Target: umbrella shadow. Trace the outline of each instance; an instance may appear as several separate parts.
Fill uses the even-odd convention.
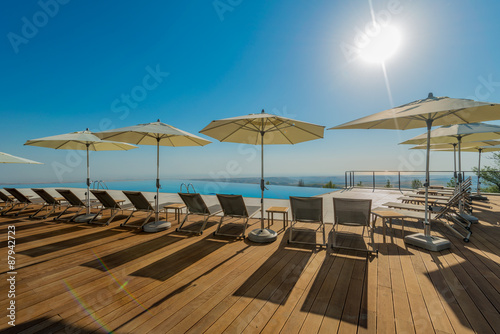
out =
[[[161,281],[165,281],[198,262],[207,256],[231,242],[220,239],[214,239],[210,236],[185,247],[178,251],[132,273],[129,275],[155,279]]]
[[[52,231],[35,234],[23,237],[16,238],[16,242],[19,244],[24,244],[33,241],[43,240],[44,239],[56,236],[60,236],[66,234],[75,232],[83,230],[82,229],[82,227],[78,226],[74,226],[66,228],[60,229],[59,229]],[[0,248],[8,246],[7,245],[7,241],[3,241],[5,242],[0,242]],[[47,226],[47,224],[41,223],[42,226]]]
[[[142,257],[185,239],[183,237],[174,235],[172,233],[165,235],[161,235],[155,239],[149,240],[108,255],[101,257],[99,257],[94,260],[81,264],[82,266],[100,270],[103,271],[107,271],[115,268]]]
[[[88,243],[101,239],[117,235],[122,233],[125,231],[113,229],[108,229],[104,230],[101,230],[98,232],[61,241],[21,251],[18,253],[32,257],[36,257],[49,254],[55,252],[65,249],[67,249]]]

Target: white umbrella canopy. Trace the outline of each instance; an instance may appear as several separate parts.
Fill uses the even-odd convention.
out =
[[[461,153],[464,142],[471,142],[500,139],[500,126],[483,123],[471,123],[467,124],[458,124],[447,126],[445,126],[432,130],[430,134],[430,144],[445,143],[456,143],[458,152],[458,183],[461,183]],[[423,134],[401,143],[402,144],[423,144],[427,143],[427,134]],[[500,114],[498,116],[500,119]]]
[[[87,130],[35,139],[27,141],[24,145],[67,150],[85,150],[87,153],[87,181],[86,179],[87,189],[86,197],[87,205],[87,215],[90,215],[90,174],[89,151],[103,151],[126,150],[137,148],[136,146],[125,143],[119,142],[105,141],[96,136],[91,131]]]
[[[264,181],[264,145],[296,144],[307,141],[323,138],[324,134],[324,126],[314,124],[295,120],[280,116],[266,113],[263,109],[262,112],[257,114],[252,114],[213,121],[199,132],[223,142],[228,142],[261,145],[261,228],[253,231],[249,234],[249,239],[258,242],[267,242],[274,241],[277,235],[274,231],[264,228],[264,192],[265,188]]]
[[[171,146],[175,147],[188,146],[202,146],[212,143],[207,140],[159,121],[155,122],[109,130],[97,133],[95,134],[103,139],[110,139],[138,145],[157,145],[157,171],[156,188],[157,192],[155,200],[155,224],[158,225],[164,223],[159,221],[159,190],[161,186],[159,176],[160,167],[159,158],[159,146]]]
[[[126,150],[134,149],[138,147],[126,143],[120,142],[106,141],[101,139],[87,129],[87,130],[41,138],[37,139],[29,140],[23,145],[36,146],[56,149],[75,150],[103,151]]]
[[[163,123],[159,120],[156,122],[149,123],[109,130],[97,133],[96,136],[108,140],[115,140],[138,145],[157,145],[159,141],[159,146],[172,146],[176,147],[185,146],[203,146],[212,142],[182,130],[176,128],[170,125]]]
[[[446,97],[435,97],[431,92],[426,99],[417,100],[409,103],[349,122],[328,129],[396,129],[401,130],[425,127],[427,128],[427,142],[425,196],[424,234],[421,233],[405,237],[405,242],[431,250],[441,250],[451,247],[450,241],[435,237],[431,237],[428,206],[429,170],[430,134],[432,126],[471,123],[500,119],[500,104],[496,104],[465,99],[458,99]]]
[[[368,116],[330,128],[328,129],[397,129],[402,130],[426,127],[428,120],[432,121],[432,126],[438,126],[467,123],[473,123],[500,119],[500,104],[482,102],[466,99],[460,99],[445,97],[434,97],[431,92],[426,99],[418,100]]]
[[[488,147],[492,147],[500,145],[500,140],[483,140],[485,141],[470,142],[462,143],[461,147],[462,151],[470,152],[474,151],[478,148],[482,148],[486,149]],[[432,144],[430,147],[431,150],[436,150],[453,151],[456,147],[458,143],[441,143],[437,144]],[[428,147],[425,145],[418,145],[409,149],[425,149]]]
[[[459,143],[483,141],[487,141],[496,139],[500,139],[500,126],[483,123],[469,123],[467,124],[458,124],[440,127],[431,131],[431,144],[444,143]],[[416,145],[425,144],[427,141],[427,134],[422,134],[399,144],[412,144]],[[496,116],[500,118],[500,114]]]
[[[6,153],[0,152],[0,163],[6,163],[25,164],[43,164],[32,160],[19,157],[11,155]]]
[[[294,144],[316,139],[323,138],[325,127],[288,118],[263,112],[259,113],[213,121],[199,132],[223,142],[229,142],[259,145],[262,143],[265,145]],[[261,136],[261,132],[265,132],[265,136]]]

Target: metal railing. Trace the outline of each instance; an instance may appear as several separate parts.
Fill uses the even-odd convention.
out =
[[[345,172],[345,189],[357,187],[369,187],[370,182],[371,180],[371,187],[373,190],[377,188],[395,188],[400,190],[405,189],[412,189],[411,185],[411,181],[402,182],[401,176],[409,177],[422,183],[425,183],[417,179],[417,174],[423,174],[423,178],[425,179],[425,171],[380,171],[368,170],[370,171],[362,170],[351,170]],[[476,173],[473,171],[462,171],[460,175],[454,175],[454,171],[430,171],[430,180],[432,185],[433,174],[434,176],[438,173],[450,175],[450,179],[460,179],[465,180],[465,175],[471,173]],[[377,186],[377,173],[379,177],[384,176],[383,180],[385,181],[389,180],[389,176],[397,177],[397,181],[392,187],[382,186]],[[410,186],[406,187],[402,183],[410,183]],[[362,182],[368,182],[366,186]],[[357,179],[361,181],[356,184]],[[363,180],[360,179],[363,177]]]
[[[108,186],[106,184],[103,180],[95,180],[93,181],[92,182],[92,189],[95,190],[104,189],[108,190]]]

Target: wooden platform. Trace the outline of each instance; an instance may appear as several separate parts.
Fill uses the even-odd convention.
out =
[[[362,252],[289,245],[281,231],[277,242],[263,246],[244,240],[212,236],[217,218],[201,237],[171,230],[153,235],[118,226],[125,216],[120,216],[108,227],[28,219],[29,212],[22,217],[0,218],[1,239],[0,244],[1,263],[0,306],[2,313],[0,331],[16,333],[184,333],[257,333],[500,333],[500,197],[491,197],[491,208],[483,204],[476,206],[475,214],[480,220],[479,226],[474,224],[471,242],[466,244],[442,225],[433,225],[433,233],[451,239],[453,248],[436,254],[404,245],[400,222],[395,220],[384,242],[379,221],[375,233],[375,245],[379,250],[378,258]],[[7,264],[7,228],[10,224],[16,227],[16,328],[7,325],[6,309],[8,305]],[[346,236],[338,239],[342,245],[365,247],[365,239]],[[416,223],[406,222],[405,234],[420,231]],[[298,236],[304,240],[315,236],[304,233]],[[251,229],[258,225],[253,219]]]

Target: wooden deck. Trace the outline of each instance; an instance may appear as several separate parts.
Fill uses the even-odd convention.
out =
[[[379,250],[378,258],[362,252],[288,245],[282,230],[276,243],[259,245],[243,240],[212,236],[215,220],[201,237],[171,231],[149,234],[118,226],[122,215],[110,227],[27,219],[29,212],[21,217],[0,218],[1,235],[0,246],[1,261],[0,306],[3,311],[0,331],[20,333],[84,333],[103,332],[126,333],[257,333],[496,333],[500,332],[500,197],[491,196],[491,208],[483,204],[476,206],[475,214],[481,222],[474,226],[470,243],[465,243],[442,225],[433,224],[433,233],[449,238],[453,244],[452,250],[433,253],[405,245],[400,223],[395,222],[392,230],[388,228],[385,243],[379,221],[375,233],[375,245]],[[9,328],[5,314],[8,306],[7,263],[7,228],[10,224],[16,227],[16,328]],[[364,246],[361,238],[345,237],[338,240],[345,245]],[[420,231],[416,223],[406,222],[404,234]],[[275,221],[274,229],[281,229],[281,222]]]

